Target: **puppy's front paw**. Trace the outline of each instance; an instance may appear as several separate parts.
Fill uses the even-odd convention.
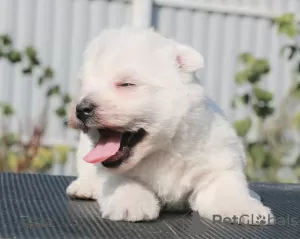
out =
[[[203,187],[190,198],[190,204],[192,209],[199,212],[200,216],[213,220],[215,222],[225,222],[237,224],[260,225],[274,224],[275,219],[270,209],[262,204],[260,201],[251,196],[249,192],[247,183],[243,172],[235,171],[226,171],[217,175],[212,183],[207,187]]]
[[[120,185],[111,195],[107,196],[103,196],[102,198],[97,198],[100,205],[100,209],[102,213],[102,217],[115,221],[129,221],[133,222],[138,221],[143,221],[156,219],[159,216],[160,208],[159,202],[154,193],[143,187],[137,184],[129,183],[124,185]]]
[[[245,210],[243,211],[239,211],[236,213],[239,217],[240,215],[240,222],[241,224],[254,225],[270,225],[275,223],[275,219],[273,214],[271,211],[271,209],[263,205],[260,202],[256,201],[251,202],[253,203],[245,204]]]
[[[90,199],[96,199],[95,196],[95,190],[93,186],[92,182],[79,178],[75,180],[67,187],[66,192],[69,196],[73,198]]]

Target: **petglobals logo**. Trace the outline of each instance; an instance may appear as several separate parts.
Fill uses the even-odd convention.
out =
[[[222,223],[239,224],[254,225],[252,224],[261,225],[268,225],[289,226],[298,226],[300,223],[299,219],[296,217],[290,217],[290,215],[288,215],[280,217],[276,217],[269,215],[268,216],[268,217],[260,215],[243,215],[239,217],[235,216],[229,217],[223,217],[220,215],[214,215],[213,218],[213,223]]]
[[[237,216],[233,215],[232,217],[223,217],[220,215],[213,215],[213,220],[211,221],[201,218],[198,213],[194,212],[192,214],[192,224],[189,229],[189,232],[195,234],[203,233],[216,226],[220,223],[233,224],[264,225],[290,226],[300,227],[300,218],[294,217],[289,215],[278,217],[274,217],[268,214],[268,217],[261,215],[247,215]]]
[[[246,224],[250,225],[255,224],[260,225],[275,224],[276,219],[275,218],[268,215],[268,217],[259,215],[258,216],[250,215],[245,215],[247,214],[240,216],[233,215],[232,217],[223,217],[220,215],[213,215],[213,223],[221,223],[240,224]]]

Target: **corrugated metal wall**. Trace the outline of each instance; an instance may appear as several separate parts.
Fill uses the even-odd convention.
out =
[[[300,0],[207,0],[193,1],[198,3],[199,9],[196,9],[191,6],[188,10],[183,7],[172,8],[171,4],[163,4],[170,1],[156,1],[162,3],[155,7],[155,24],[158,30],[168,36],[173,37],[184,43],[190,44],[202,53],[205,59],[206,67],[198,75],[210,96],[216,100],[232,119],[239,116],[234,116],[230,106],[230,100],[235,92],[234,75],[237,70],[237,58],[238,54],[246,51],[252,52],[256,57],[265,57],[269,59],[272,67],[272,72],[266,80],[266,86],[276,94],[276,100],[280,98],[289,86],[290,80],[290,66],[280,55],[280,47],[288,42],[286,38],[278,36],[276,29],[271,27],[271,20],[269,16],[256,17],[231,13],[227,14],[222,13],[217,7],[222,6],[228,7],[233,6],[240,9],[241,13],[245,12],[245,8],[250,9],[258,15],[260,12],[273,13],[291,12],[300,13]],[[212,6],[209,12],[206,7],[200,3],[206,3],[215,4],[215,12]],[[181,1],[186,3],[192,1]]]
[[[286,38],[278,36],[276,30],[270,26],[271,20],[270,16],[286,12],[300,12],[300,0],[155,0],[153,6],[152,23],[156,29],[169,37],[173,37],[179,41],[193,46],[203,54],[207,67],[198,74],[209,95],[219,103],[232,120],[240,115],[234,115],[230,107],[230,101],[236,90],[233,79],[238,66],[236,60],[238,54],[245,51],[250,51],[258,57],[266,57],[270,59],[272,72],[266,80],[266,86],[274,92],[278,101],[283,95],[285,90],[289,87],[291,66],[279,56],[280,46],[287,42]],[[131,1],[109,0],[0,0],[0,34],[6,33],[11,35],[17,48],[21,49],[28,45],[32,45],[37,49],[43,63],[51,65],[56,72],[55,81],[61,84],[64,90],[74,94],[76,87],[76,75],[80,66],[82,54],[87,41],[91,39],[107,26],[119,26],[131,23]],[[24,78],[20,72],[20,67],[12,67],[1,61],[0,66],[0,101],[11,102],[18,113],[18,118],[9,123],[12,129],[17,129],[20,121],[29,129],[29,122],[37,118],[43,106],[42,91],[38,89],[36,82],[33,78]],[[76,141],[76,133],[63,128],[60,122],[53,113],[49,118],[50,123],[45,141],[51,144],[66,142],[73,145]],[[70,160],[65,170],[57,166],[53,172],[59,174],[63,173],[72,174],[74,167]],[[52,102],[53,108],[58,102]]]
[[[43,63],[52,66],[55,71],[55,77],[54,81],[60,84],[63,90],[72,93],[76,92],[76,76],[82,61],[82,54],[87,42],[94,37],[104,28],[108,26],[120,26],[124,24],[129,24],[131,20],[131,4],[126,1],[102,1],[74,0],[0,0],[0,34],[7,34],[11,35],[17,49],[23,49],[29,45],[33,45],[37,50]],[[0,60],[0,101],[10,102],[16,110],[17,114],[9,124],[12,130],[18,130],[21,121],[23,133],[30,132],[32,120],[36,120],[42,111],[44,106],[43,93],[37,86],[37,82],[35,78],[24,78],[21,73],[21,66],[13,67]],[[71,130],[66,130],[62,125],[61,120],[56,117],[55,114],[51,114],[49,120],[49,125],[45,139],[45,143],[50,144],[56,144],[67,143],[73,145],[76,143],[77,133]],[[60,174],[72,174],[74,171],[74,163],[70,160],[64,170],[59,165],[54,167],[53,173]],[[54,100],[51,106],[53,111],[58,103]]]

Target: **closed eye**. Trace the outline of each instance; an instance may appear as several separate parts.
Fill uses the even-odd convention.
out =
[[[116,85],[119,87],[126,87],[135,86],[135,84],[129,83],[121,83]]]

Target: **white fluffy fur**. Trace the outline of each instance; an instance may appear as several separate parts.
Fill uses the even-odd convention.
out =
[[[81,198],[92,198],[98,201],[103,216],[112,220],[125,220],[129,221],[150,220],[157,218],[162,207],[171,210],[185,210],[187,206],[206,218],[212,219],[214,214],[231,217],[244,215],[265,216],[272,215],[271,210],[250,196],[244,172],[245,156],[243,147],[233,128],[216,104],[205,95],[203,88],[193,77],[194,72],[203,67],[203,57],[191,48],[165,38],[150,29],[142,30],[123,28],[106,30],[90,43],[85,53],[85,59],[81,74],[81,91],[75,103],[88,96],[97,102],[98,122],[90,125],[87,133],[81,133],[78,151],[78,177],[67,189],[68,195]],[[142,142],[138,144],[129,160],[116,170],[109,170],[100,165],[87,164],[82,159],[92,148],[99,137],[95,127],[112,125],[136,130],[143,127],[149,134]],[[120,81],[132,81],[137,85],[131,89],[118,89],[113,85]]]

